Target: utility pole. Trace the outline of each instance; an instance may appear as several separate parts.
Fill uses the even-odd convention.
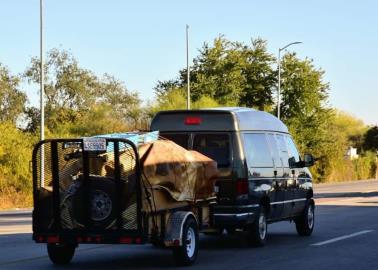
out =
[[[189,25],[186,25],[186,48],[187,72],[187,110],[190,110],[190,77],[189,60]]]
[[[277,105],[277,118],[280,119],[280,113],[281,95],[281,51],[285,50],[288,47],[292,45],[299,44],[303,43],[301,42],[293,42],[288,44],[282,48],[279,48],[278,53],[278,88]]]
[[[44,140],[44,60],[43,56],[44,52],[43,41],[43,0],[40,0],[40,140]],[[40,178],[41,184],[40,182],[41,187],[44,187],[44,149],[43,144],[40,149]]]
[[[376,158],[375,156],[376,163],[375,178],[376,179],[378,179],[378,149],[376,152]]]

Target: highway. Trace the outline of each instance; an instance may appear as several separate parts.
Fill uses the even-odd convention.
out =
[[[272,224],[268,226],[268,238],[266,246],[262,248],[251,248],[246,245],[240,232],[232,235],[212,236],[201,236],[199,256],[195,265],[189,269],[281,269],[322,269],[378,269],[378,180],[334,184],[323,184],[315,186],[316,200],[316,221],[313,236],[304,238],[297,236],[294,224],[287,222]],[[0,212],[0,269],[113,269],[154,269],[165,268],[176,269],[169,250],[154,248],[150,245],[135,246],[121,245],[84,245],[79,247],[71,264],[63,267],[55,267],[48,259],[45,245],[35,244],[31,239],[31,216],[29,211],[14,211],[12,212]]]

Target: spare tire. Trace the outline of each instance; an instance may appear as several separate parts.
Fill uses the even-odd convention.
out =
[[[98,228],[105,229],[113,226],[117,218],[117,213],[119,213],[116,200],[117,194],[116,184],[113,179],[99,176],[90,176],[89,206],[89,216],[90,222],[89,226],[93,228]],[[82,184],[73,197],[73,216],[76,221],[81,224],[85,224],[85,210],[86,206],[85,203],[86,195]]]

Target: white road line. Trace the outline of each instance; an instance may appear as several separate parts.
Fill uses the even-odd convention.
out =
[[[347,235],[338,237],[325,241],[312,244],[310,245],[313,246],[320,246],[332,243],[346,239],[358,236],[360,235],[369,233],[375,231],[373,230],[366,230],[362,231]]]

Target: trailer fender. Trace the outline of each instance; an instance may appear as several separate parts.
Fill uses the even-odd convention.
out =
[[[168,220],[165,234],[164,241],[166,247],[181,246],[183,245],[182,240],[183,227],[187,219],[190,217],[194,218],[198,225],[198,223],[197,219],[193,213],[189,211],[179,211],[175,212],[171,215],[170,216]]]

